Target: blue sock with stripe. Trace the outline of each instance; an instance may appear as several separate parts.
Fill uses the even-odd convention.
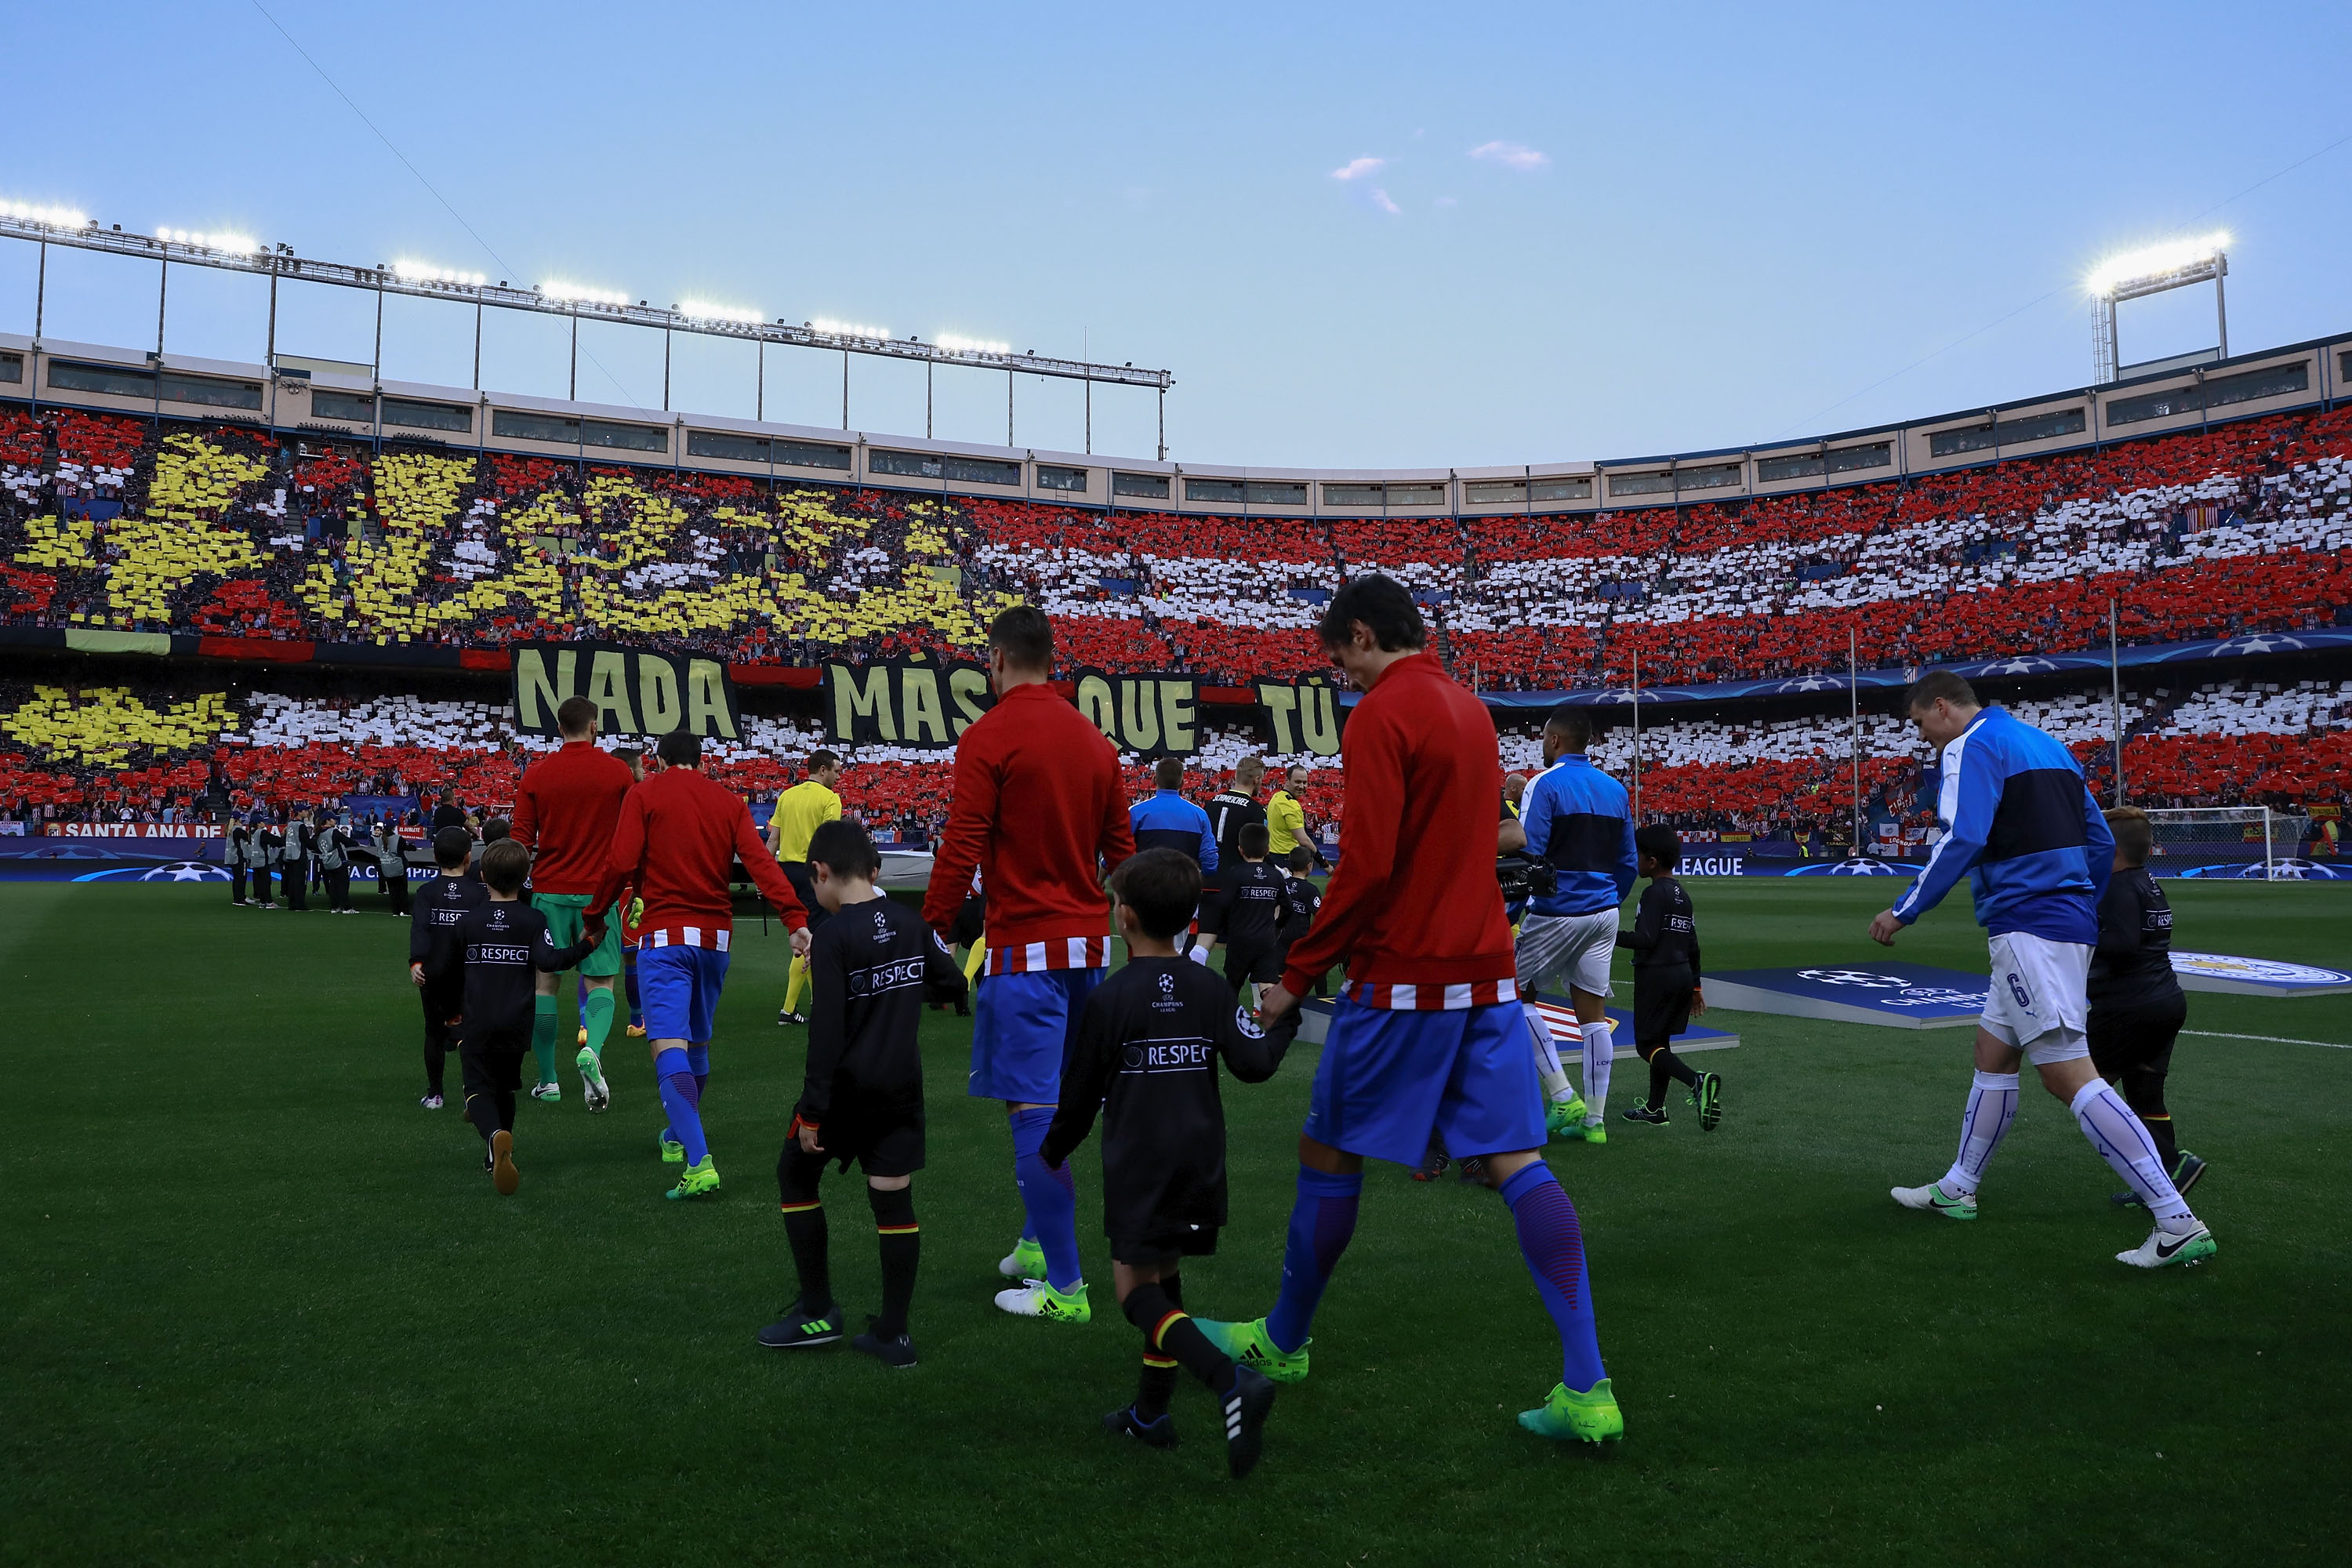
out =
[[[671,1134],[684,1148],[687,1163],[698,1165],[709,1154],[698,1111],[699,1086],[688,1065],[688,1053],[673,1047],[658,1054],[655,1063],[660,1099],[668,1116]]]
[[[1538,1160],[1516,1173],[1498,1189],[1513,1215],[1524,1259],[1559,1334],[1563,1356],[1562,1382],[1570,1391],[1586,1392],[1606,1375],[1601,1360],[1580,1226],[1574,1207],[1546,1163]]]
[[[1009,1113],[1014,1149],[1014,1174],[1027,1216],[1024,1235],[1034,1237],[1045,1256],[1046,1282],[1061,1292],[1071,1290],[1081,1281],[1082,1272],[1076,1226],[1075,1181],[1066,1162],[1058,1172],[1046,1167],[1039,1152],[1056,1108],[1040,1106]]]
[[[1363,1181],[1361,1173],[1329,1173],[1301,1166],[1298,1172],[1297,1195],[1287,1234],[1280,1293],[1266,1320],[1268,1339],[1286,1354],[1298,1349],[1309,1337],[1312,1321],[1328,1281],[1356,1226]]]

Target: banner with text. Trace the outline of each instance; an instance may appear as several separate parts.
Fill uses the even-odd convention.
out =
[[[1254,685],[1264,715],[1268,746],[1276,756],[1306,753],[1327,758],[1339,755],[1345,711],[1335,687],[1322,680],[1293,681],[1257,680]]]
[[[824,666],[822,689],[826,738],[835,743],[852,746],[890,745],[919,750],[946,750],[993,704],[985,668],[974,663],[893,660],[861,665],[830,662]]]
[[[738,740],[741,733],[737,697],[723,661],[703,657],[669,654],[596,641],[558,642],[530,641],[510,647],[513,702],[519,730],[549,738],[558,735],[556,710],[563,700],[580,695],[596,705],[601,733],[656,737],[681,728],[705,739]]]
[[[1198,709],[1201,682],[1194,677],[1172,673],[1113,674],[1091,668],[1076,672],[1075,689],[1076,705],[1118,748],[1146,756],[1191,755],[1198,750]]]

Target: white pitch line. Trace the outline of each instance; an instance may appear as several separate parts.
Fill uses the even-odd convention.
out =
[[[2223,1038],[2273,1043],[2295,1044],[2341,1049],[2352,1049],[2352,1046],[2340,1043],[2245,1034],[2184,1030],[2180,1033],[2200,1037]]]

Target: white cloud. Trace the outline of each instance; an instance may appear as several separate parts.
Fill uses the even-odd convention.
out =
[[[1489,142],[1471,150],[1468,154],[1471,158],[1495,163],[1517,172],[1536,172],[1548,167],[1550,161],[1545,153],[1516,142],[1497,140]]]
[[[1383,188],[1374,187],[1370,193],[1375,205],[1382,211],[1392,216],[1400,216],[1402,210]]]
[[[1370,156],[1360,156],[1353,159],[1341,167],[1331,172],[1330,177],[1338,181],[1348,182],[1374,174],[1386,166],[1389,161],[1383,158]]]

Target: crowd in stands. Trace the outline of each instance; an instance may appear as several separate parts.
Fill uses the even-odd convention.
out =
[[[760,665],[973,650],[988,616],[1016,597],[1038,601],[1055,619],[1068,664],[1131,670],[1182,668],[1220,683],[1289,677],[1323,662],[1307,628],[1345,574],[1377,567],[1409,584],[1428,609],[1442,656],[1485,689],[1544,689],[1609,683],[1680,684],[1842,668],[1849,641],[1869,668],[2103,644],[2112,599],[2126,644],[2332,626],[2352,605],[2352,409],[2267,417],[2067,455],[1769,499],[1559,516],[1343,520],[1118,513],[419,448],[374,451],[232,426],[201,427],[66,412],[0,411],[0,623],[290,640],[504,647],[517,638],[610,637]]]
[[[68,687],[0,681],[0,822],[156,822],[307,808],[354,795],[425,803],[448,789],[485,816],[505,810],[530,760],[556,742],[518,731],[504,701],[372,695],[333,697],[186,686]],[[1934,812],[1921,747],[1910,724],[1887,712],[1773,719],[1646,719],[1639,742],[1622,721],[1600,731],[1591,752],[1598,766],[1639,786],[1642,815],[1702,836],[1847,843],[1855,815],[1856,748],[1864,830],[1919,838]],[[2342,805],[2352,792],[2352,684],[2306,680],[2137,690],[2123,701],[2129,797],[2145,805]],[[936,831],[948,805],[954,753],[887,746],[840,748],[807,720],[745,712],[740,738],[706,744],[710,772],[758,805],[799,781],[809,752],[824,746],[849,752],[842,790],[847,808],[877,831],[921,843]],[[2105,693],[2084,691],[2012,701],[2012,710],[2068,742],[2104,791],[2116,721]],[[1202,799],[1223,786],[1243,757],[1266,754],[1259,732],[1210,722],[1188,767],[1188,790]],[[1308,819],[1335,837],[1344,808],[1336,758],[1272,756],[1273,767],[1307,766]],[[1500,733],[1502,765],[1530,773],[1542,764],[1532,719]],[[1130,794],[1150,793],[1147,758],[1125,758]]]

